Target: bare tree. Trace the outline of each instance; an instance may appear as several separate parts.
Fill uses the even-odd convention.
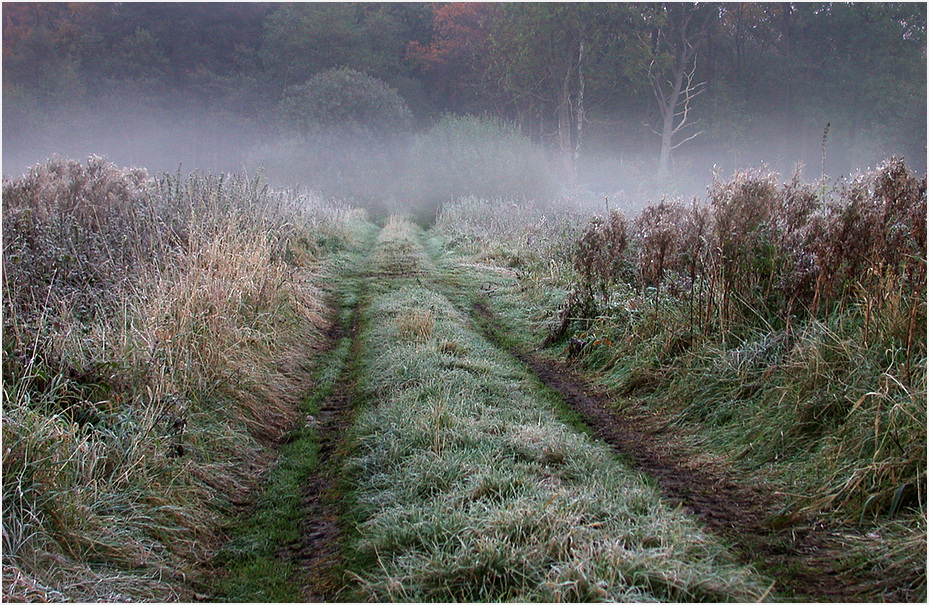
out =
[[[705,90],[706,83],[696,79],[698,53],[707,36],[715,9],[713,5],[695,3],[679,4],[670,3],[661,6],[662,20],[652,32],[650,40],[646,41],[650,45],[651,57],[647,73],[659,110],[661,129],[652,131],[661,137],[659,161],[659,174],[669,175],[672,151],[703,133],[703,130],[695,130],[699,123],[692,118],[693,100]]]

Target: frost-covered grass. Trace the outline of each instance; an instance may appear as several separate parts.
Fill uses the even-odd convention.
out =
[[[780,179],[778,174],[752,171],[715,182],[704,204],[666,200],[646,208],[635,217],[617,217],[620,228],[609,230],[604,219],[592,219],[583,235],[559,245],[567,257],[547,257],[559,270],[526,262],[517,274],[508,259],[524,253],[527,222],[513,205],[465,201],[449,205],[436,228],[435,250],[443,240],[462,255],[446,255],[443,270],[456,275],[458,292],[470,282],[463,268],[486,263],[487,305],[493,308],[501,337],[525,350],[549,342],[546,354],[568,358],[611,391],[618,407],[647,408],[695,435],[695,446],[729,459],[734,469],[769,482],[769,490],[786,495],[790,509],[854,525],[864,538],[849,541],[837,569],[870,570],[919,599],[926,594],[926,179],[892,158],[873,171],[838,182],[832,189]],[[603,245],[612,231],[614,246]]]
[[[354,429],[355,454],[347,461],[348,479],[354,489],[349,517],[357,526],[349,551],[361,599],[403,601],[483,601],[674,600],[745,601],[763,598],[767,584],[749,568],[736,564],[724,546],[703,532],[696,522],[664,503],[654,486],[622,464],[607,447],[559,422],[556,404],[523,367],[471,330],[468,319],[428,285],[428,274],[416,279],[380,280],[365,307],[358,389],[367,403]],[[419,244],[404,236],[408,267],[429,268]],[[399,247],[383,232],[379,248],[396,251]]]

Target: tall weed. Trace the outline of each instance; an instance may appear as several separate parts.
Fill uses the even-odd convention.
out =
[[[295,422],[297,400],[309,386],[305,371],[312,345],[326,327],[319,290],[315,287],[317,258],[338,241],[348,241],[359,214],[307,198],[271,191],[260,180],[231,175],[150,178],[141,170],[122,170],[98,157],[85,164],[56,159],[3,186],[4,291],[3,395],[4,597],[12,599],[119,600],[191,600],[199,570],[216,545],[216,530],[233,503],[247,500],[260,468],[269,462],[269,446]]]

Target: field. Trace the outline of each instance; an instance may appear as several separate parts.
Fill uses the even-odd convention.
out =
[[[10,601],[587,601],[918,601],[926,600],[926,184],[897,159],[829,188],[755,170],[714,182],[705,201],[663,200],[629,216],[607,204],[596,214],[573,207],[468,197],[444,204],[427,225],[400,214],[381,217],[312,196],[272,190],[258,177],[148,175],[92,158],[86,163],[52,160],[3,187],[3,599]]]

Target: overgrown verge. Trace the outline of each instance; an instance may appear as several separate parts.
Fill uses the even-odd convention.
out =
[[[867,568],[889,580],[875,591],[892,589],[909,598],[925,597],[926,481],[926,180],[912,175],[901,161],[893,160],[826,191],[794,180],[780,185],[777,175],[754,171],[714,184],[707,204],[663,201],[631,219],[617,213],[592,219],[582,234],[562,244],[574,249],[559,272],[539,268],[565,262],[552,254],[525,265],[531,274],[495,278],[490,299],[523,347],[549,343],[551,355],[567,357],[609,387],[620,409],[661,415],[743,471],[762,478],[789,501],[778,517],[785,521],[805,515],[826,515],[849,526],[848,542],[836,569]],[[479,256],[515,239],[511,234],[487,232]],[[551,295],[539,295],[539,282],[564,293],[560,310],[550,305]],[[460,226],[440,220],[436,231],[446,237]]]
[[[357,581],[357,598],[381,601],[616,600],[756,600],[765,596],[767,584],[749,568],[736,565],[725,548],[709,537],[686,515],[665,505],[656,490],[614,458],[608,448],[556,421],[555,403],[523,367],[470,329],[468,318],[428,285],[435,271],[409,223],[393,219],[385,228],[374,251],[370,274],[374,277],[364,309],[358,391],[368,406],[360,412],[352,438],[356,448],[346,467],[353,490],[349,515],[357,529],[350,548],[350,569]]]
[[[238,505],[247,503],[263,469],[272,461],[272,446],[298,422],[299,397],[309,388],[312,347],[327,327],[314,278],[316,258],[349,240],[361,214],[311,199],[269,190],[260,180],[231,175],[150,178],[143,170],[122,170],[98,157],[83,163],[55,159],[3,185],[3,561],[5,600],[156,601],[191,600],[205,587],[199,572],[218,546],[218,529]]]

